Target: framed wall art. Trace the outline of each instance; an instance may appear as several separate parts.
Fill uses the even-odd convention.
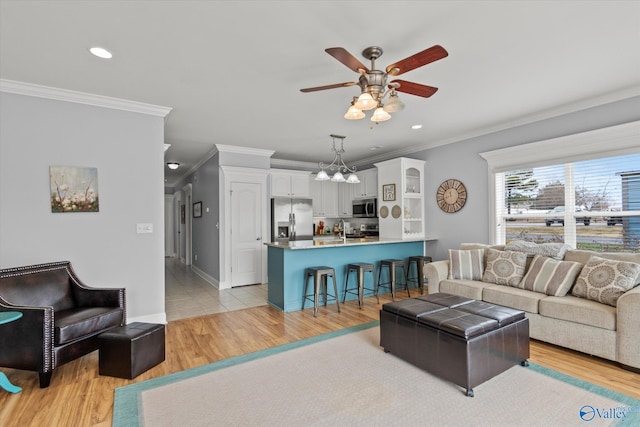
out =
[[[387,184],[382,186],[383,197],[383,201],[395,201],[396,199],[396,194],[395,184]]]
[[[193,216],[194,218],[198,218],[202,217],[202,202],[195,202],[193,205]]]
[[[52,213],[91,212],[99,212],[99,201],[97,168],[91,167],[61,166],[50,166],[50,200]]]

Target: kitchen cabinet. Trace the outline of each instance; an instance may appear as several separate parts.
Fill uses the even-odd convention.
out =
[[[313,217],[320,217],[339,218],[339,208],[338,183],[329,180],[325,181],[315,181],[315,175],[311,175],[308,182],[313,203]]]
[[[355,186],[353,197],[356,198],[376,198],[378,194],[377,184],[378,182],[378,171],[375,169],[367,169],[369,170],[358,171],[357,175],[360,181],[360,184],[348,184]]]
[[[272,169],[270,173],[271,197],[310,197],[309,178],[310,172],[301,171],[283,170]]]
[[[424,161],[415,159],[403,158],[398,158],[376,164],[382,192],[378,198],[379,226],[381,238],[396,238],[407,239],[424,237],[425,222],[424,217]]]
[[[338,186],[338,191],[339,201],[338,205],[339,209],[339,217],[344,218],[351,218],[353,215],[353,201],[356,188],[359,184],[353,184],[343,183]]]

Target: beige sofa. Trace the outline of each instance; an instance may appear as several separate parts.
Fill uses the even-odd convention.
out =
[[[509,286],[474,280],[448,280],[449,268],[449,260],[428,263],[425,267],[429,293],[444,292],[523,310],[530,321],[530,334],[532,338],[618,362],[626,368],[640,373],[640,285],[624,293],[618,300],[616,307],[585,299],[572,296],[570,291],[566,296],[553,296]],[[578,262],[584,265],[593,255],[613,260],[628,261],[640,264],[640,253],[599,253],[581,250],[567,250],[562,260]],[[504,246],[492,246],[476,244],[462,244],[460,250],[493,248],[499,250],[504,250]]]

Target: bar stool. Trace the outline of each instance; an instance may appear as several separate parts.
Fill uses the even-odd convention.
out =
[[[314,309],[314,317],[317,317],[320,289],[321,285],[323,289],[323,296],[324,304],[326,307],[328,298],[327,291],[327,281],[329,276],[331,276],[333,280],[334,294],[330,296],[335,300],[337,307],[339,313],[340,311],[339,300],[335,275],[335,271],[332,267],[324,266],[319,266],[315,267],[310,267],[305,269],[305,287],[303,297],[302,309],[304,310],[306,300],[312,300],[311,295],[307,293],[310,278],[313,278],[314,282],[314,291],[313,295]]]
[[[405,287],[408,293],[409,298],[410,297],[410,293],[406,279],[405,261],[398,259],[385,259],[380,262],[378,281],[375,294],[378,295],[379,287],[385,287],[390,289],[392,296],[392,300],[395,300],[396,289],[397,279],[396,270],[400,268],[402,271],[401,277],[405,278]],[[381,275],[385,266],[388,270],[389,278],[389,282],[381,283]]]
[[[376,290],[376,283],[375,278],[374,265],[369,263],[348,263],[345,279],[345,289],[343,299],[343,304],[346,300],[347,293],[358,295],[358,300],[359,308],[362,308],[364,295],[365,290],[369,291],[376,297],[379,304],[379,299]],[[373,289],[368,289],[364,287],[364,272],[370,272],[372,277],[373,285]],[[350,273],[354,271],[356,272],[356,277],[357,287],[349,289],[348,285]]]
[[[419,287],[422,295],[424,292],[424,264],[432,262],[432,258],[428,256],[411,256],[408,258],[407,277],[406,276],[407,287],[411,283],[415,283],[417,287]],[[415,264],[417,276],[410,276],[413,264]]]

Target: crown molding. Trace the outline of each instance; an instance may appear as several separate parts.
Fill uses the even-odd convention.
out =
[[[0,92],[4,92],[69,102],[120,110],[162,117],[166,119],[173,108],[143,103],[93,94],[64,89],[56,88],[12,80],[0,79]]]
[[[318,169],[318,163],[314,162],[307,162],[290,160],[273,158],[271,160],[271,167],[289,169],[311,170]]]
[[[247,147],[235,146],[219,144],[215,144],[215,147],[218,152],[225,152],[238,154],[249,155],[261,156],[266,157],[270,157],[276,152],[273,150],[268,150],[251,148]]]

